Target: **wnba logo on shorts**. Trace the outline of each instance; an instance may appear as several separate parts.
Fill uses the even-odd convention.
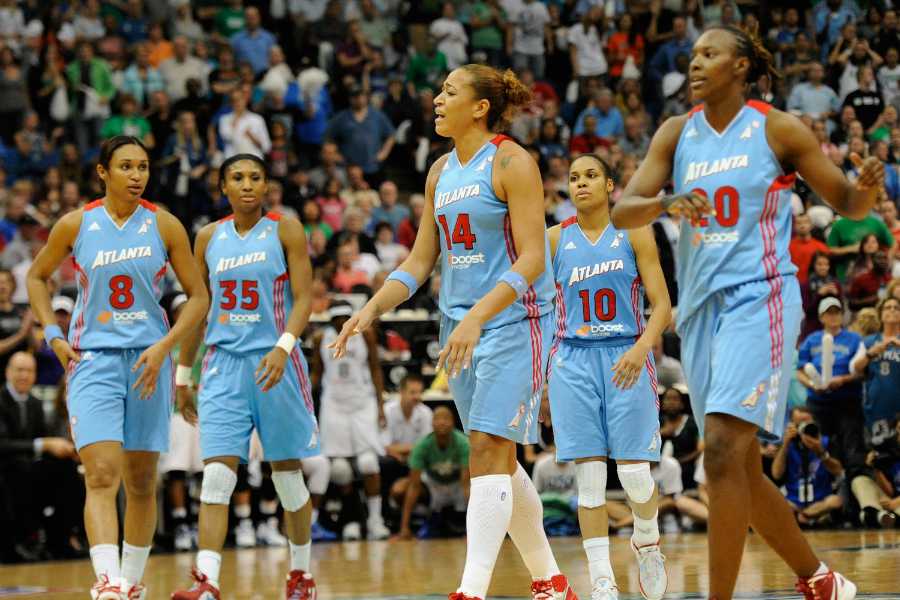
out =
[[[592,324],[590,325],[585,325],[576,330],[576,334],[581,336],[594,335],[610,335],[616,333],[624,333],[624,324]]]
[[[136,321],[143,321],[149,318],[146,311],[117,312],[103,311],[98,315],[97,320],[104,325],[112,321],[117,324],[130,324]]]
[[[258,323],[261,321],[261,317],[260,313],[246,314],[222,313],[218,319],[221,324],[240,325],[245,325]]]

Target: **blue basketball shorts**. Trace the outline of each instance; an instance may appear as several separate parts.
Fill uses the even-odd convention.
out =
[[[564,339],[551,357],[548,387],[552,422],[558,460],[565,461],[593,457],[606,457],[625,460],[659,461],[661,448],[659,429],[659,402],[654,361],[651,353],[635,384],[629,389],[617,388],[613,382],[613,367],[624,353],[633,347],[634,338],[613,339],[599,343],[592,340],[588,345]]]
[[[199,391],[198,408],[202,460],[223,456],[237,456],[244,462],[248,461],[252,430],[256,427],[263,449],[265,460],[272,461],[304,458],[319,454],[318,428],[314,410],[306,362],[299,348],[295,348],[287,362],[282,380],[266,393],[255,383],[257,366],[268,351],[237,354],[210,346],[204,359]]]
[[[484,330],[473,354],[472,364],[457,376],[448,378],[449,387],[466,434],[473,430],[495,435],[523,444],[537,443],[538,419],[548,357],[555,325],[555,315],[552,311],[546,315]],[[442,347],[459,322],[442,315],[439,343]]]
[[[715,413],[727,414],[756,425],[770,438],[780,439],[784,430],[786,401],[794,370],[793,358],[803,314],[799,285],[795,277],[788,276],[769,280],[756,281],[724,289],[714,294],[695,312],[677,325],[682,344],[682,361],[689,389],[693,413],[702,436],[705,415]]]
[[[154,395],[145,400],[140,397],[141,390],[132,388],[140,373],[131,370],[145,348],[121,349],[84,350],[78,363],[70,366],[67,378],[67,402],[74,443],[79,450],[87,445],[104,441],[120,442],[125,450],[163,452],[168,451],[170,417],[173,411],[174,377],[171,360],[168,356],[161,366]]]

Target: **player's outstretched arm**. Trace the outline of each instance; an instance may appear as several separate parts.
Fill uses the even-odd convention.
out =
[[[617,229],[633,229],[651,224],[658,216],[667,211],[673,214],[679,214],[692,221],[712,212],[711,205],[704,197],[692,193],[659,197],[659,193],[670,179],[675,152],[679,138],[687,117],[683,115],[667,119],[654,134],[646,156],[631,179],[622,196],[615,204],[611,213],[611,222]]]
[[[840,214],[851,219],[862,219],[869,213],[877,199],[879,190],[884,184],[884,167],[876,157],[863,158],[853,153],[851,159],[859,170],[859,177],[855,183],[850,182],[844,175],[823,153],[812,131],[797,118],[787,113],[773,109],[769,113],[766,123],[767,134],[770,145],[783,164],[792,166],[819,195]]]
[[[58,327],[52,306],[50,294],[47,282],[63,261],[71,252],[78,234],[82,218],[83,210],[77,210],[64,215],[52,228],[47,242],[35,258],[26,276],[26,285],[32,312],[45,329],[45,333],[53,332],[53,327]],[[66,367],[70,360],[79,361],[79,356],[63,337],[51,338],[50,345],[62,365]],[[61,336],[63,332],[56,332]]]

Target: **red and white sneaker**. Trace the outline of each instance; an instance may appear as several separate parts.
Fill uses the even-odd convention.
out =
[[[126,600],[144,600],[146,595],[146,587],[142,584],[128,584],[123,578],[121,582],[122,594],[122,598]]]
[[[122,589],[121,580],[118,578],[112,580],[104,573],[93,586],[90,591],[92,600],[124,600],[127,598]]]
[[[855,584],[847,579],[839,573],[830,570],[822,575],[814,575],[808,578],[798,579],[795,589],[804,595],[805,600],[855,600],[857,589]]]
[[[557,574],[546,580],[537,580],[532,582],[531,590],[533,600],[578,600],[577,596],[569,585],[566,577],[562,574]]]
[[[467,595],[462,592],[457,592],[449,593],[449,600],[483,600],[477,597]]]
[[[312,575],[301,570],[292,570],[287,578],[286,589],[286,600],[317,600],[317,591],[315,582]]]
[[[207,576],[194,567],[191,574],[194,583],[189,590],[172,592],[171,596],[171,600],[220,600],[220,593],[219,589],[211,584]]]

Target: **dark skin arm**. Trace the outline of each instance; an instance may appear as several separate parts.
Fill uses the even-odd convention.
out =
[[[375,388],[378,409],[379,423],[380,427],[385,427],[386,423],[383,403],[384,393],[383,376],[378,355],[378,349],[375,331],[372,327],[363,331],[363,336],[366,343],[367,349],[369,367],[373,384]]]
[[[400,539],[412,539],[412,534],[409,525],[412,512],[421,494],[422,483],[421,478],[422,471],[417,469],[412,469],[410,472],[402,509],[401,524],[399,535]]]

